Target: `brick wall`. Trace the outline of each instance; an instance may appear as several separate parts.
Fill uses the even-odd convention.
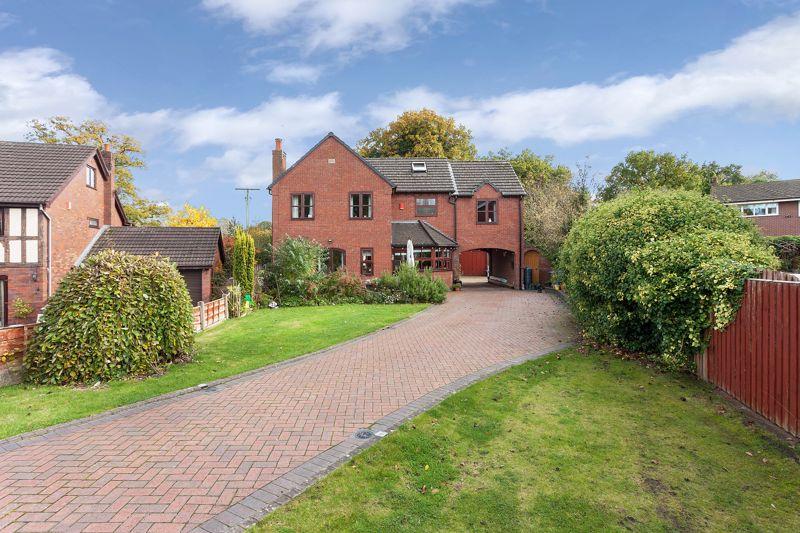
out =
[[[34,325],[26,325],[24,326],[13,326],[5,328],[0,328],[0,386],[4,386],[21,382],[23,375],[22,362],[25,350],[33,332]]]
[[[800,202],[793,201],[791,202],[779,202],[779,214],[772,216],[766,216],[746,217],[758,226],[763,234],[769,236],[796,235],[800,235],[800,216],[798,216],[798,206]]]
[[[324,246],[345,250],[346,269],[360,275],[360,248],[373,248],[375,276],[392,270],[391,242],[392,194],[391,186],[334,138],[330,137],[292,169],[272,188],[273,202],[273,237],[275,245],[279,245],[287,236],[301,236],[315,240]],[[373,197],[373,218],[369,220],[354,220],[349,217],[349,192],[371,192]],[[292,220],[291,215],[291,194],[314,192],[314,218],[310,220]]]
[[[404,220],[424,220],[458,241],[459,247],[454,258],[454,268],[458,263],[458,255],[461,250],[482,249],[496,249],[504,251],[498,254],[495,263],[499,270],[495,275],[506,277],[511,285],[519,287],[520,246],[521,242],[519,209],[521,198],[505,198],[490,185],[485,185],[471,197],[459,197],[455,205],[450,203],[448,194],[402,193],[393,194],[390,186],[334,138],[327,138],[315,151],[310,153],[273,187],[273,238],[276,246],[288,235],[311,238],[327,247],[345,250],[347,270],[360,274],[360,248],[373,248],[375,260],[375,275],[392,270],[391,243],[391,221]],[[371,192],[373,196],[373,220],[350,220],[349,215],[349,196],[350,192]],[[291,220],[291,197],[292,193],[314,193],[315,217],[311,220]],[[498,224],[477,224],[477,204],[478,200],[496,200],[498,207]],[[416,217],[415,202],[416,197],[437,197],[437,216]],[[452,283],[452,273],[440,275]]]

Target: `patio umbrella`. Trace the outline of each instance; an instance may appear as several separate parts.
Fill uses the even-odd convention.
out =
[[[414,266],[414,249],[413,244],[411,239],[410,238],[407,242],[407,262],[412,266]]]

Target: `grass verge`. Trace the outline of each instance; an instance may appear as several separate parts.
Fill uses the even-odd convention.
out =
[[[197,336],[197,354],[191,363],[171,365],[162,375],[141,379],[132,379],[110,382],[96,388],[20,385],[0,388],[0,439],[6,437],[83,417],[166,393],[237,374],[318,350],[371,332],[405,318],[426,307],[422,305],[338,305],[340,306],[284,308],[273,310],[258,310],[241,319],[231,320]]]
[[[597,351],[586,355],[570,350],[513,368],[448,398],[440,405],[403,426],[255,526],[254,531],[576,531],[621,530],[800,531],[797,497],[800,492],[800,469],[794,449],[776,437],[748,423],[708,386],[686,376],[674,376]]]

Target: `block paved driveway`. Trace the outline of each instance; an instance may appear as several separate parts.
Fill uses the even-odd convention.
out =
[[[186,531],[217,515],[261,487],[370,424],[431,391],[491,365],[561,344],[575,337],[572,322],[562,303],[552,295],[484,287],[451,294],[445,304],[433,307],[407,321],[364,338],[289,364],[265,369],[207,390],[190,392],[21,439],[16,449],[0,452],[0,531]]]

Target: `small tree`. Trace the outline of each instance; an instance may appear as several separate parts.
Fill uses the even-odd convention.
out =
[[[217,219],[211,215],[210,211],[206,207],[202,206],[195,207],[187,203],[185,203],[182,209],[170,215],[167,221],[167,226],[186,227],[215,227],[219,226]]]
[[[233,260],[233,277],[235,281],[241,288],[243,295],[252,295],[254,287],[255,251],[254,242],[252,237],[242,229],[237,228],[234,241]]]

